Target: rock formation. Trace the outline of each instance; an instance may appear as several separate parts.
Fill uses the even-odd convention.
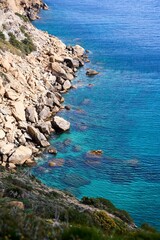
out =
[[[40,147],[44,147],[49,146],[48,138],[53,131],[58,130],[65,131],[69,129],[70,123],[59,117],[54,116],[62,107],[63,98],[62,94],[69,90],[72,86],[72,81],[78,68],[83,65],[85,51],[80,45],[73,46],[67,46],[59,39],[35,28],[28,19],[28,11],[36,13],[42,8],[48,9],[41,0],[20,0],[4,1],[0,0],[0,5],[0,93],[0,164],[9,168],[23,164],[39,152]]]

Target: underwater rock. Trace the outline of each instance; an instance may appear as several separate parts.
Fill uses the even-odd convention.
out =
[[[101,150],[92,150],[88,152],[89,154],[96,155],[102,155],[103,153],[103,151]]]
[[[72,173],[74,174],[71,174],[65,175],[63,179],[62,180],[64,183],[68,185],[76,188],[86,185],[90,184],[90,181],[86,179],[85,179],[79,175]]]
[[[75,145],[74,147],[73,145],[72,151],[75,152],[80,152],[81,150],[81,146],[77,145]]]
[[[64,146],[69,146],[70,145],[72,141],[69,139],[67,139],[63,142]]]
[[[55,147],[51,146],[47,149],[48,153],[53,154],[55,154],[56,156],[57,152],[57,149]]]
[[[60,158],[61,159],[55,159],[49,162],[48,165],[51,167],[59,167],[63,166],[65,162],[64,159]]]

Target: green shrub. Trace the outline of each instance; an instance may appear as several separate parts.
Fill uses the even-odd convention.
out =
[[[133,223],[133,221],[129,214],[126,211],[118,209],[119,208],[116,208],[112,202],[106,199],[102,198],[93,198],[83,197],[81,201],[81,203],[88,205],[94,206],[95,208],[99,208],[99,209],[108,211],[108,212],[113,214],[121,219],[127,223]]]
[[[14,34],[10,33],[9,32],[10,40],[9,39],[10,44],[11,44],[22,52],[26,54],[32,53],[31,52],[36,50],[36,48],[32,40],[28,34],[26,32],[25,34],[26,38],[25,39],[21,41],[17,40]]]
[[[112,231],[117,229],[118,231],[117,226],[114,220],[108,215],[107,214],[105,211],[96,211],[93,216],[94,216],[94,219],[96,226],[100,226],[103,230],[109,233]]]
[[[76,227],[71,227],[65,230],[62,235],[61,240],[103,240],[105,239],[102,233],[98,230],[94,228],[92,228],[81,226],[74,226]]]
[[[1,30],[0,33],[0,39],[5,40],[5,36]]]
[[[20,14],[16,12],[15,14],[19,17],[25,22],[29,22],[29,18],[27,16]]]

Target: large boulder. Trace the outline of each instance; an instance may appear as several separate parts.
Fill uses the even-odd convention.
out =
[[[39,112],[39,116],[40,120],[45,120],[46,118],[50,117],[51,114],[50,109],[49,107],[45,106],[44,107],[40,113]]]
[[[21,165],[24,164],[27,159],[31,158],[32,152],[33,151],[29,148],[25,146],[21,146],[17,148],[14,153],[13,153],[9,159],[9,162],[13,163],[17,165]]]
[[[91,76],[93,76],[99,74],[99,72],[97,72],[97,71],[92,69],[88,69],[86,72],[86,75]]]
[[[3,129],[0,129],[0,139],[3,139],[5,136],[5,131],[4,133]]]
[[[9,98],[7,99],[13,100],[13,101],[18,99],[19,98],[19,94],[18,94],[12,89],[6,89],[5,93],[5,97]]]
[[[10,154],[10,153],[14,148],[14,144],[10,143],[1,142],[0,145],[0,151],[3,155]]]
[[[53,74],[54,73],[58,76],[66,77],[66,73],[64,69],[60,66],[60,63],[56,62],[55,62],[51,64],[51,69]]]
[[[31,137],[33,141],[37,143],[39,145],[43,147],[46,147],[50,145],[46,138],[39,130],[39,129],[36,128],[30,125],[29,125],[27,129],[28,133]]]
[[[74,69],[74,68],[78,68],[79,66],[79,61],[75,59],[69,58],[71,57],[67,57],[64,59],[64,63],[65,63],[67,67]]]
[[[53,119],[52,124],[53,128],[57,131],[65,131],[69,130],[70,126],[70,122],[67,121],[61,117],[57,116],[56,115]]]
[[[35,107],[31,106],[28,106],[26,109],[26,116],[27,120],[33,123],[39,122],[38,121],[38,115],[36,110]]]
[[[78,45],[74,46],[73,50],[74,48],[74,52],[78,57],[82,57],[84,55],[85,51],[85,49]]]
[[[13,105],[12,113],[14,117],[15,117],[17,121],[26,121],[25,113],[25,109],[24,104],[22,100],[19,101],[13,102],[12,106]]]
[[[72,86],[70,81],[68,80],[66,80],[63,85],[63,89],[66,90],[70,89],[71,87]]]

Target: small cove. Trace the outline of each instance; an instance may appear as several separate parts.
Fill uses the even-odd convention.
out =
[[[61,135],[53,135],[50,141],[58,150],[57,158],[62,158],[66,161],[63,166],[58,168],[50,168],[48,162],[54,157],[48,154],[44,154],[37,167],[33,168],[33,173],[47,185],[70,191],[78,197],[87,196],[95,197],[100,196],[111,200],[117,207],[127,210],[138,224],[148,222],[160,229],[159,211],[160,207],[160,167],[159,163],[160,155],[160,109],[159,105],[160,99],[160,55],[159,16],[160,4],[156,1],[144,0],[138,3],[134,1],[105,1],[101,4],[94,0],[84,1],[75,4],[73,0],[63,2],[46,0],[51,10],[41,13],[41,20],[34,23],[37,27],[59,37],[67,44],[79,44],[91,51],[89,57],[91,62],[81,69],[73,83],[77,88],[70,91],[65,96],[65,104],[71,106],[71,111],[63,111],[58,114],[71,122],[71,127],[70,131]],[[88,157],[87,152],[94,149],[102,149],[104,153],[100,158],[92,160]],[[88,66],[100,71],[100,75],[90,78],[85,76],[85,70]]]

